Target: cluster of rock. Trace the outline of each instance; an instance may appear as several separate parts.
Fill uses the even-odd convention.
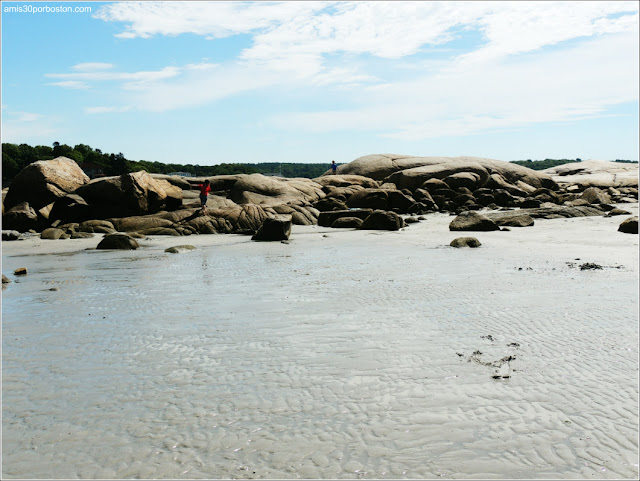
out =
[[[54,239],[82,237],[95,233],[127,233],[131,237],[149,235],[182,236],[196,234],[234,233],[253,235],[255,240],[283,240],[288,238],[292,224],[348,228],[398,230],[406,225],[402,215],[420,215],[432,212],[446,212],[459,215],[450,226],[450,230],[496,230],[500,228],[531,226],[534,218],[569,217],[579,215],[618,215],[626,212],[612,207],[613,203],[637,202],[638,189],[637,166],[606,162],[569,164],[542,173],[512,163],[476,157],[416,157],[386,154],[365,156],[339,167],[336,175],[327,174],[314,179],[290,179],[244,174],[209,177],[212,189],[206,215],[199,215],[198,186],[205,178],[187,180],[176,176],[152,175],[142,171],[119,176],[90,180],[74,161],[63,157],[32,163],[16,176],[2,201],[3,229],[40,232],[43,238]],[[623,166],[624,174],[617,171]]]

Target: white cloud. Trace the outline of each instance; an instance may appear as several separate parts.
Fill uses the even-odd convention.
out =
[[[638,100],[638,51],[637,32],[599,37],[571,48],[543,54],[534,54],[507,62],[474,63],[443,70],[439,73],[408,81],[362,89],[356,97],[357,107],[338,111],[282,114],[271,118],[274,125],[287,129],[299,129],[315,132],[347,130],[377,131],[383,136],[407,140],[416,140],[442,136],[471,134],[498,128],[510,128],[540,122],[568,121],[602,114],[609,106]]]
[[[83,80],[88,81],[122,81],[149,82],[174,77],[180,74],[180,68],[169,66],[160,70],[154,71],[124,72],[90,72],[68,73],[51,73],[45,74],[46,77],[53,78],[67,79],[73,81],[79,81]]]
[[[131,106],[99,106],[95,107],[87,107],[86,112],[91,114],[112,113],[116,112],[119,113],[128,111],[132,109]]]
[[[22,122],[33,122],[43,118],[44,117],[40,114],[27,112],[16,112],[13,114],[17,116],[17,121]]]
[[[638,22],[638,5],[631,2],[570,2],[499,2],[491,12],[478,18],[476,23],[486,36],[487,42],[483,47],[465,56],[460,60],[471,61],[484,61],[516,54],[535,51],[539,49],[573,39],[636,30]]]
[[[59,121],[49,116],[31,112],[13,111],[3,104],[2,109],[2,128],[1,132],[2,142],[23,142],[35,144],[42,143],[48,144],[50,136],[55,135],[58,131]]]
[[[74,80],[70,80],[68,81],[64,81],[48,83],[46,84],[56,86],[73,89],[88,89],[89,85],[87,83],[79,81]]]
[[[197,106],[250,91],[315,86],[352,89],[351,103],[343,110],[282,114],[271,118],[273,124],[289,129],[304,129],[315,132],[343,129],[370,130],[391,138],[414,139],[479,132],[547,121],[564,121],[599,115],[614,104],[637,100],[638,3],[634,2],[537,2],[515,1],[483,2],[121,2],[102,6],[95,16],[107,22],[123,22],[122,38],[148,38],[158,35],[173,36],[189,33],[212,39],[252,33],[254,42],[234,60],[214,65],[208,61],[141,72],[113,72],[111,64],[97,63],[77,64],[71,73],[46,75],[70,83],[117,82],[123,106],[88,108],[87,113],[123,112],[132,109],[160,112]],[[441,47],[469,30],[477,33],[481,39],[472,51],[450,59],[414,58],[427,46]],[[393,76],[383,70],[368,71],[370,57],[379,58]]]
[[[95,71],[108,70],[114,67],[114,65],[110,63],[94,62],[87,63],[80,63],[73,66],[72,69],[86,72],[87,71]]]
[[[221,38],[236,34],[249,33],[327,7],[332,2],[184,2],[121,2],[105,5],[93,16],[108,22],[123,22],[128,24],[126,30],[116,35],[122,38],[148,38],[155,35],[173,36],[188,33],[204,36],[208,38]]]

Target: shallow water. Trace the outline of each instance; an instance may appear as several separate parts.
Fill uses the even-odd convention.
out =
[[[246,237],[228,236],[190,252],[172,254],[150,241],[137,251],[78,251],[40,256],[3,256],[3,273],[27,265],[30,273],[3,291],[3,477],[12,478],[633,478],[638,476],[638,377],[637,273],[621,267],[582,272],[565,264],[572,258],[511,257],[497,250],[454,249],[396,242],[400,233],[360,233],[361,243],[307,230],[305,242],[252,243]],[[510,355],[516,358],[505,364],[497,361]]]

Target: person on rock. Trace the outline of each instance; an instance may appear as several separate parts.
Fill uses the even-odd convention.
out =
[[[201,204],[201,209],[200,213],[205,216],[206,212],[206,204],[208,199],[208,195],[211,190],[210,182],[207,178],[203,184],[199,184],[200,192],[199,196]]]
[[[330,166],[333,175],[337,174],[337,165],[335,161],[333,159],[332,162]]]

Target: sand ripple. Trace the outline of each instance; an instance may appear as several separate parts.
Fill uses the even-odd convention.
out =
[[[3,473],[4,477],[125,478],[474,478],[635,478],[638,474],[638,418],[637,271],[621,269],[581,272],[567,266],[568,256],[550,260],[510,258],[488,248],[479,253],[398,243],[392,234],[356,243],[320,237],[292,244],[221,243],[178,255],[164,255],[163,246],[132,252],[85,251],[37,259],[5,257],[5,270],[31,262],[30,274],[3,293]]]

